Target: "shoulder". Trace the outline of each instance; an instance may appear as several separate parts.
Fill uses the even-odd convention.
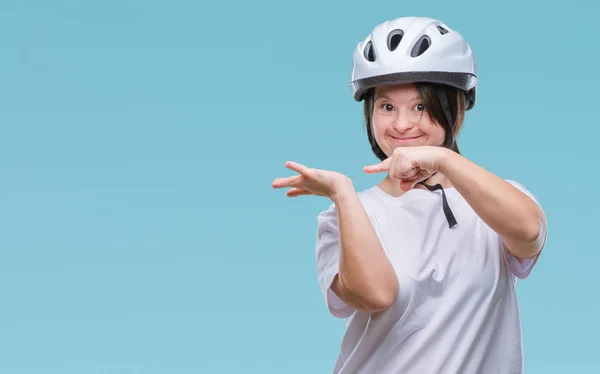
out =
[[[539,200],[537,197],[530,189],[526,187],[521,183],[515,180],[511,179],[505,179],[505,181],[509,183],[536,202],[539,206],[540,204]]]
[[[526,191],[527,189],[523,184],[513,179],[509,179],[505,178],[504,180],[517,188],[521,190],[522,190]]]
[[[377,201],[376,185],[359,191],[357,191],[357,195],[362,204],[367,210],[369,206],[374,205]],[[331,219],[337,217],[337,209],[335,203],[331,203],[328,207],[318,213],[317,218],[319,221]]]
[[[330,203],[330,205],[325,209],[319,212],[317,216],[317,220],[318,226],[320,231],[325,230],[337,229],[338,216],[337,215],[337,208],[335,203]],[[373,205],[377,203],[376,190],[375,192],[376,187],[374,186],[358,191],[357,195],[368,215],[371,216],[370,212]]]

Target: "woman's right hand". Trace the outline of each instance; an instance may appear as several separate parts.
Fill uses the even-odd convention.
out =
[[[285,163],[286,167],[299,173],[298,175],[282,178],[276,178],[272,184],[272,188],[290,188],[287,192],[287,197],[296,197],[302,195],[315,195],[328,197],[333,201],[336,195],[349,188],[353,188],[350,178],[340,173],[332,171],[310,168],[294,162],[289,161]]]

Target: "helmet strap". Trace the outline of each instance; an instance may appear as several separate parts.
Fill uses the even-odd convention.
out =
[[[448,203],[447,198],[442,185],[440,183],[433,185],[429,185],[425,183],[431,177],[437,173],[433,173],[430,177],[418,183],[426,187],[430,191],[434,191],[441,190],[442,196],[442,208],[449,225],[449,228],[451,228],[457,224],[457,221],[450,208]]]

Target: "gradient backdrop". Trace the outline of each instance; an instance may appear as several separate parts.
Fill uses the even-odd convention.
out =
[[[359,105],[351,100],[349,84],[353,48],[378,22],[413,14],[439,18],[468,38],[478,58],[481,79],[477,106],[468,116],[459,144],[464,155],[499,175],[519,181],[537,195],[548,213],[550,230],[547,246],[530,278],[519,284],[527,374],[593,373],[597,368],[600,326],[597,169],[598,158],[598,6],[590,0],[550,3],[542,1],[372,1],[248,1],[226,2],[113,0],[97,1],[1,1],[0,12],[0,372],[8,374],[191,373],[330,373],[338,351],[344,323],[328,315],[317,284],[314,254],[316,215],[330,203],[320,196],[289,199],[269,186],[274,178],[291,174],[283,165],[287,159],[348,174],[360,190],[378,182],[381,176],[365,176],[362,166],[376,161],[368,146]]]

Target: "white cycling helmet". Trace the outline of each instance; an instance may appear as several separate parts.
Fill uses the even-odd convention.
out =
[[[467,94],[467,111],[473,107],[476,99],[477,69],[474,55],[467,41],[458,33],[439,20],[425,17],[402,17],[391,21],[387,21],[377,25],[366,39],[358,43],[353,56],[354,63],[351,80],[352,95],[356,101],[361,101],[368,89],[378,86],[404,83],[425,82],[444,84],[464,90]]]

